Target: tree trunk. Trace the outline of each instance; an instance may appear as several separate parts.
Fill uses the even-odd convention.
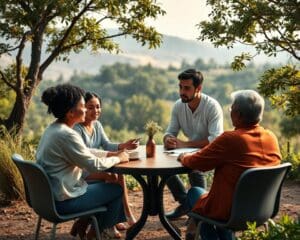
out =
[[[12,110],[9,117],[4,121],[4,125],[8,131],[13,131],[19,137],[22,133],[23,128],[25,120],[26,112],[27,112],[32,94],[27,96],[21,93],[17,93],[16,95],[16,99]]]

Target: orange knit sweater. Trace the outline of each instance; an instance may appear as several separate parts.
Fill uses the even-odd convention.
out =
[[[248,128],[241,128],[225,132],[211,143],[201,150],[197,152],[186,155],[182,160],[182,164],[187,167],[203,171],[214,170],[214,176],[212,185],[209,193],[200,198],[195,205],[193,210],[213,219],[223,220],[227,220],[230,214],[234,189],[239,177],[243,171],[249,168],[264,166],[271,166],[280,164],[281,157],[277,139],[273,133],[258,125]]]

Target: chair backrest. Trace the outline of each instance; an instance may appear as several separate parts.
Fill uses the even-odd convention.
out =
[[[42,167],[36,163],[31,161],[24,160],[19,154],[13,154],[12,159],[16,165],[20,172],[23,179],[27,203],[33,208],[35,212],[43,218],[51,222],[60,222],[61,219],[55,208],[55,202],[54,197],[49,179],[46,173]]]
[[[277,214],[279,207],[282,183],[291,167],[291,163],[285,163],[280,165],[272,167],[262,167],[249,169],[242,173],[236,186],[233,201],[230,218],[227,224],[228,228],[238,231],[247,229],[247,222],[256,222],[257,226],[261,225],[266,222],[269,218],[273,217]]]

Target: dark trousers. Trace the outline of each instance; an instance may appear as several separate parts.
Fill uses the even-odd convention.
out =
[[[177,200],[181,205],[185,204],[187,196],[187,190],[186,190],[182,181],[178,175],[177,175],[170,177],[167,181],[167,185],[171,192],[176,202]],[[204,176],[204,173],[199,171],[192,171],[192,172],[188,174],[189,181],[192,187],[196,186],[199,187],[206,189],[206,180]]]
[[[200,235],[202,240],[234,240],[236,239],[233,232],[231,230],[218,227],[215,226],[207,223],[206,222],[202,222],[200,228]]]

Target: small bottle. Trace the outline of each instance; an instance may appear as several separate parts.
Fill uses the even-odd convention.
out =
[[[149,135],[149,137],[146,144],[146,157],[149,158],[154,157],[155,155],[156,149],[156,145],[152,135]]]

